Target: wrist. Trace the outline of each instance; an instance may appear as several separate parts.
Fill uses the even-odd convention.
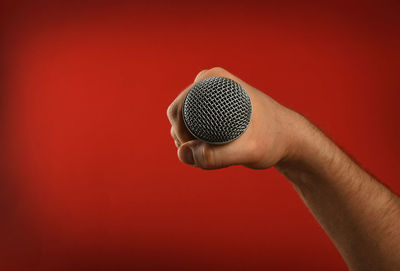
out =
[[[317,175],[323,171],[324,167],[330,166],[331,162],[341,153],[340,149],[318,128],[301,115],[291,110],[292,115],[290,123],[287,127],[288,142],[285,156],[275,165],[275,168],[286,176],[293,182],[301,183],[310,180],[310,175]]]
[[[281,158],[274,167],[279,168],[283,168],[293,164],[296,164],[305,159],[304,155],[304,149],[309,149],[310,141],[314,141],[311,138],[315,137],[316,129],[305,117],[298,113],[292,110],[285,107],[283,117],[280,121],[281,125],[282,135],[280,140],[285,141],[285,146],[283,154]]]

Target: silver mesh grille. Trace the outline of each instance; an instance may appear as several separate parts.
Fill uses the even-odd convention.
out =
[[[189,91],[185,99],[182,112],[185,125],[192,134],[199,139],[214,144],[223,144],[234,140],[244,133],[250,122],[252,110],[251,100],[246,91],[237,83],[230,79],[222,77],[212,77],[203,80],[194,85]]]

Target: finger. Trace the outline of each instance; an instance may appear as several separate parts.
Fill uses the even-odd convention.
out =
[[[178,139],[174,131],[173,127],[171,127],[170,132],[171,136],[174,140],[176,147],[179,147],[181,144],[180,140]]]
[[[179,143],[181,144],[190,140],[196,139],[187,129],[184,123],[182,115],[182,111],[184,100],[187,94],[194,84],[204,79],[204,75],[209,71],[206,69],[199,72],[195,78],[193,83],[184,90],[178,96],[171,104],[168,108],[167,113],[168,118],[174,130],[175,136]]]
[[[203,78],[204,74],[209,70],[205,69],[201,71],[200,71],[195,78],[194,83],[196,83],[202,80],[203,80]]]
[[[241,140],[240,138],[235,141],[227,144],[221,145],[211,145],[205,142],[198,140],[192,140],[185,143],[180,146],[178,150],[178,156],[180,160],[184,163],[198,167],[204,169],[214,169],[223,168],[228,166],[240,164],[250,159],[246,155],[247,153],[251,153],[250,149],[252,148],[251,144],[244,145],[239,142]],[[245,145],[246,150],[242,149]]]
[[[251,87],[245,82],[228,71],[220,67],[215,67],[207,70],[202,70],[202,71],[198,73],[194,81],[196,83],[210,77],[215,77],[215,76],[228,78],[233,80],[242,85],[246,90]]]
[[[192,85],[191,85],[180,94],[172,103],[168,108],[167,112],[168,118],[174,130],[175,135],[177,139],[178,139],[180,143],[183,143],[194,139],[194,137],[188,130],[185,125],[183,120],[182,111],[183,103],[187,93]]]
[[[198,167],[204,169],[216,169],[226,167],[232,164],[228,155],[222,157],[223,153],[228,154],[222,150],[219,150],[218,146],[212,146],[204,142],[197,140],[193,140],[185,143],[180,146],[178,150],[178,158],[184,163]]]

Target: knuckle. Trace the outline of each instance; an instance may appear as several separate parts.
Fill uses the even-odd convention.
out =
[[[229,73],[226,70],[221,67],[214,67],[210,69],[209,69],[207,73],[209,73],[211,75],[223,75]]]
[[[202,155],[201,164],[202,168],[206,169],[210,169],[215,167],[214,162],[214,157],[212,149],[207,145],[203,145],[203,146],[201,149]]]
[[[196,76],[196,78],[199,78],[209,70],[205,69],[203,70],[202,70],[199,72],[198,73]]]
[[[229,73],[224,69],[220,67],[214,67],[212,68],[207,70],[203,70],[198,73],[196,77],[195,81],[199,81],[209,77],[216,76],[223,76]]]
[[[173,103],[168,107],[167,111],[167,115],[170,120],[173,121],[177,120],[179,112],[179,108],[178,104],[176,104],[175,102]]]
[[[254,140],[252,140],[248,143],[247,148],[247,150],[250,155],[249,156],[249,161],[246,162],[254,163],[260,161],[262,158],[262,153],[260,150],[259,144]]]
[[[177,135],[174,128],[172,126],[171,129],[170,133],[172,138],[175,142],[175,143],[177,146],[178,148],[181,144],[181,141]]]

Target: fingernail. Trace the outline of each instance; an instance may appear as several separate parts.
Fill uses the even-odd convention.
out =
[[[193,164],[194,164],[193,152],[192,151],[188,146],[187,148],[183,149],[181,155],[182,153],[182,159],[184,163],[192,165]]]

